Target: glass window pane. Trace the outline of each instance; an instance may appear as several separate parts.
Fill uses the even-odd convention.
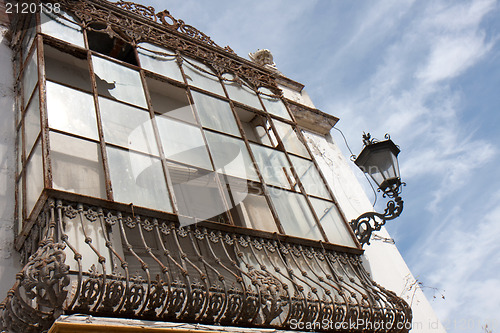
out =
[[[197,61],[190,58],[185,58],[182,64],[184,72],[186,76],[187,82],[189,84],[208,91],[224,96],[225,95],[219,80],[215,73],[207,66]]]
[[[20,234],[22,230],[24,218],[23,215],[23,185],[22,178],[16,183],[17,193],[16,205],[17,211],[17,234]]]
[[[105,180],[102,159],[99,145],[90,141],[78,139],[67,135],[51,132],[50,135],[50,146],[51,150],[50,154],[52,165],[53,188],[57,189],[101,198],[106,198]]]
[[[240,136],[239,130],[230,107],[229,103],[207,95],[193,91],[192,93],[194,100],[196,109],[200,118],[200,120],[203,126],[223,132],[235,135]]]
[[[266,109],[268,113],[281,117],[288,120],[291,120],[291,118],[286,107],[281,99],[277,97],[273,97],[272,92],[268,89],[264,88],[260,88],[259,91],[261,92],[260,96]]]
[[[299,237],[318,240],[324,240],[317,224],[304,196],[301,194],[282,190],[274,188],[270,188],[269,191],[270,196],[279,218],[286,234]]]
[[[355,243],[349,231],[347,226],[337,208],[333,202],[310,197],[310,200],[314,210],[328,238],[329,242],[336,244],[353,247],[356,247]]]
[[[307,150],[303,143],[300,140],[297,135],[292,126],[281,121],[273,120],[273,123],[287,151],[307,158],[311,158],[310,157]]]
[[[52,80],[87,91],[91,91],[90,73],[88,63],[86,58],[81,59],[61,51],[48,45],[44,45],[45,61],[45,71],[47,79]]]
[[[307,193],[310,194],[328,199],[330,199],[330,196],[320,175],[316,167],[312,161],[290,155],[291,161],[299,178]]]
[[[107,154],[114,200],[119,202],[128,203],[132,203],[135,205],[171,212],[172,210],[165,179],[160,159],[126,150],[111,147],[107,146]]]
[[[175,120],[163,117],[156,117],[163,148],[167,159],[203,168],[212,170],[212,167],[205,142],[203,139],[201,131],[198,126],[188,124]]]
[[[257,164],[266,183],[269,184],[286,188],[290,188],[291,186],[289,180],[293,179],[290,170],[290,166],[284,152],[250,143]]]
[[[22,148],[23,150],[22,141],[22,130],[17,131],[16,144],[17,161],[17,165],[16,176],[20,174],[22,170]]]
[[[25,147],[26,151],[25,152],[27,158],[40,132],[40,116],[38,94],[38,89],[34,94],[33,98],[28,107],[25,114],[24,124],[25,132]]]
[[[164,76],[174,79],[178,81],[184,82],[181,72],[176,60],[176,56],[174,52],[170,51],[154,45],[147,43],[140,43],[137,49],[139,56],[141,67]]]
[[[98,133],[93,96],[89,94],[48,81],[46,82],[47,95],[47,107],[49,127],[63,131],[98,140]]]
[[[161,81],[149,78],[146,78],[147,84],[149,91],[154,111],[162,115],[192,123],[197,123],[190,103],[188,99],[186,90]]]
[[[26,106],[33,91],[38,81],[37,58],[37,53],[36,48],[30,59],[25,65],[22,82],[23,84],[23,88],[24,106]]]
[[[139,72],[99,57],[93,56],[92,59],[94,66],[94,71],[97,85],[98,93],[103,96],[123,101],[146,108],[147,108],[147,105]]]
[[[23,61],[25,60],[31,47],[36,31],[36,19],[35,15],[30,15],[29,18],[26,14],[27,20],[29,20],[28,28],[25,28],[26,32],[23,38],[22,47]]]
[[[252,107],[258,109],[262,110],[262,106],[256,93],[250,88],[243,83],[240,84],[231,80],[234,80],[234,76],[229,74],[224,74],[224,83],[227,90],[228,94],[231,99]]]
[[[260,184],[250,183],[245,180],[231,177],[223,176],[222,179],[228,191],[229,197],[227,201],[230,207],[230,212],[232,216],[234,223],[239,226],[272,232],[279,232],[276,223],[265,198]]]
[[[34,153],[30,159],[27,163],[26,168],[26,210],[28,217],[35,205],[44,187],[43,165],[42,160],[42,151],[40,142],[34,147]]]
[[[144,110],[140,109],[104,98],[99,97],[99,103],[103,129],[105,141],[122,147],[139,151],[155,155],[159,155],[156,141],[154,135],[149,112]]]
[[[211,132],[205,131],[206,136],[213,161],[218,172],[236,177],[259,181],[258,176],[253,166],[253,163],[244,142],[241,140],[224,135]]]
[[[272,147],[276,147],[278,143],[274,132],[271,127],[270,122],[267,118],[257,114],[251,111],[245,110],[241,108],[236,107],[236,111],[238,118],[239,118],[246,136],[248,140],[266,145]]]
[[[222,200],[221,194],[215,178],[214,172],[172,163],[168,163],[169,171],[172,179],[173,187],[179,211],[180,216],[179,218],[181,225],[185,225],[194,223],[194,221],[188,217],[219,222],[226,222],[225,214],[226,208]]]
[[[79,25],[69,21],[66,19],[72,19],[69,15],[61,11],[60,10],[60,15],[64,16],[64,19],[55,14],[47,11],[43,11],[39,14],[41,15],[41,28],[43,33],[65,41],[81,47],[85,47],[83,38],[82,29]]]

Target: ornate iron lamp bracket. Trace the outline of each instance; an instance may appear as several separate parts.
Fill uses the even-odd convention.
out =
[[[399,194],[399,192],[395,197],[384,192],[384,197],[389,196],[394,199],[389,201],[383,213],[369,212],[364,213],[349,223],[356,237],[361,245],[367,244],[370,245],[370,237],[374,231],[379,231],[384,224],[388,221],[399,217],[403,210],[403,201]]]
[[[373,232],[380,230],[383,225],[389,220],[395,219],[402,213],[403,207],[403,201],[400,195],[402,187],[406,185],[399,177],[399,166],[397,160],[397,156],[400,152],[399,148],[391,141],[390,137],[387,133],[384,141],[380,141],[371,137],[372,135],[363,133],[363,138],[364,148],[358,157],[354,156],[354,162],[360,169],[371,177],[378,186],[378,191],[383,193],[384,198],[390,198],[383,213],[371,212],[364,213],[349,223],[356,237],[361,245],[370,244],[370,238]]]

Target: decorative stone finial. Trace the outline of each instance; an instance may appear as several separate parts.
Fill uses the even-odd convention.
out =
[[[277,68],[276,65],[273,60],[273,56],[270,50],[266,49],[258,49],[257,51],[253,53],[249,53],[249,56],[250,60],[251,60],[259,65],[278,73],[280,73]]]

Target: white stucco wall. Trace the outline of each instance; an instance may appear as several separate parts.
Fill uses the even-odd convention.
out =
[[[412,332],[442,333],[446,332],[436,316],[430,304],[416,282],[414,278],[395,245],[382,241],[372,240],[370,245],[365,245],[364,262],[374,281],[406,300],[411,306],[413,313],[413,327]],[[349,163],[331,137],[327,138],[308,132],[304,132],[307,141],[340,206],[348,221],[356,218],[363,213],[374,209],[350,167]],[[382,228],[377,234],[385,238],[391,238],[386,229]]]
[[[18,253],[13,249],[14,229],[15,193],[15,142],[13,89],[12,66],[11,51],[4,35],[6,28],[0,26],[0,135],[0,302],[6,296],[7,292],[13,285],[15,281],[15,276],[21,269],[20,259]]]

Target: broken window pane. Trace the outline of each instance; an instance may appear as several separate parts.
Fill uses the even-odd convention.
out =
[[[200,127],[164,117],[156,117],[156,119],[165,155],[167,159],[203,168],[212,170],[212,167],[205,142],[203,139]]]
[[[92,95],[51,82],[47,81],[46,85],[47,93],[47,107],[49,127],[97,140],[99,139],[97,127],[96,116],[94,105],[94,101]]]
[[[297,134],[292,126],[286,123],[273,119],[273,122],[278,133],[287,151],[307,158],[311,158],[310,157],[307,150],[303,143],[300,140],[297,135]]]
[[[280,98],[274,96],[270,90],[265,88],[260,88],[259,91],[261,92],[260,96],[263,102],[264,106],[269,113],[283,118],[291,121],[291,118],[286,107],[283,102]]]
[[[187,82],[189,84],[197,87],[217,94],[223,96],[225,95],[219,80],[215,73],[207,66],[193,59],[185,57],[182,63],[183,69],[186,76]]]
[[[106,198],[106,193],[103,167],[100,148],[98,144],[90,141],[78,139],[67,135],[51,132],[50,135],[50,146],[51,150],[50,155],[52,168],[53,188],[62,190],[100,198]]]
[[[175,53],[169,50],[147,43],[140,43],[137,49],[141,66],[143,68],[159,74],[176,80],[182,82],[184,82],[179,66],[178,66]]]
[[[222,100],[200,93],[192,91],[196,109],[200,118],[200,120],[203,126],[223,132],[235,135],[240,137],[240,133],[229,104]]]
[[[209,131],[205,131],[206,136],[213,161],[218,172],[232,176],[251,180],[260,181],[253,166],[253,163],[243,140],[238,139],[224,135],[215,133]]]
[[[291,186],[290,181],[294,182],[290,170],[290,165],[288,162],[284,153],[280,151],[251,143],[251,148],[257,164],[266,183],[269,184],[286,188],[290,188]]]
[[[224,74],[224,83],[227,90],[228,94],[231,99],[260,110],[262,109],[262,107],[258,97],[256,93],[243,82],[238,83],[233,81],[234,80],[234,76],[230,74]]]
[[[164,82],[150,78],[146,78],[147,83],[154,111],[162,115],[192,123],[197,123],[193,111],[192,107],[188,99],[186,90]]]
[[[282,225],[286,234],[303,238],[319,240],[324,240],[317,224],[304,196],[301,194],[278,189],[276,188],[270,188],[269,191],[270,196]]]
[[[124,34],[114,30],[113,28],[101,23],[91,23],[87,29],[87,36],[89,47],[90,49],[99,53],[107,55],[114,58],[128,63],[134,65],[138,64],[136,59],[134,47],[123,39]],[[122,37],[116,37],[116,35],[121,35]]]
[[[122,147],[139,151],[155,155],[159,155],[157,144],[154,135],[153,129],[149,112],[141,109],[137,108],[118,102],[113,101],[106,98],[99,97],[99,105],[105,141]]]
[[[40,140],[34,148],[34,151],[29,161],[27,161],[26,168],[26,212],[28,216],[35,205],[44,187],[44,183],[42,156],[42,150]]]
[[[42,10],[40,14],[41,20],[41,29],[43,33],[65,41],[84,48],[84,43],[82,29],[80,26],[72,22],[68,21],[68,19],[73,20],[69,15],[61,11],[58,13],[65,18],[59,16],[53,12]]]
[[[324,198],[330,199],[330,196],[320,175],[316,167],[312,161],[291,155],[290,156],[291,161],[299,178],[307,193]]]
[[[147,105],[139,72],[105,59],[99,57],[93,56],[92,59],[94,66],[95,77],[97,85],[97,90],[100,95],[119,100],[145,108],[147,108]]]
[[[321,224],[325,233],[328,238],[329,242],[336,244],[353,247],[356,247],[355,243],[350,233],[347,228],[347,226],[336,206],[333,202],[310,197],[310,201]]]
[[[45,61],[45,71],[47,79],[62,83],[74,87],[91,92],[91,86],[89,69],[87,60],[85,55],[81,55],[82,59],[61,51],[48,45],[44,45]]]
[[[273,130],[268,119],[251,111],[246,110],[237,107],[236,112],[241,122],[243,129],[248,140],[266,145],[266,146],[275,147],[277,146],[277,140]]]
[[[172,210],[161,162],[159,158],[149,156],[134,152],[108,146],[107,149],[107,154],[114,200],[119,202],[128,203],[132,203],[135,205],[171,212]]]

